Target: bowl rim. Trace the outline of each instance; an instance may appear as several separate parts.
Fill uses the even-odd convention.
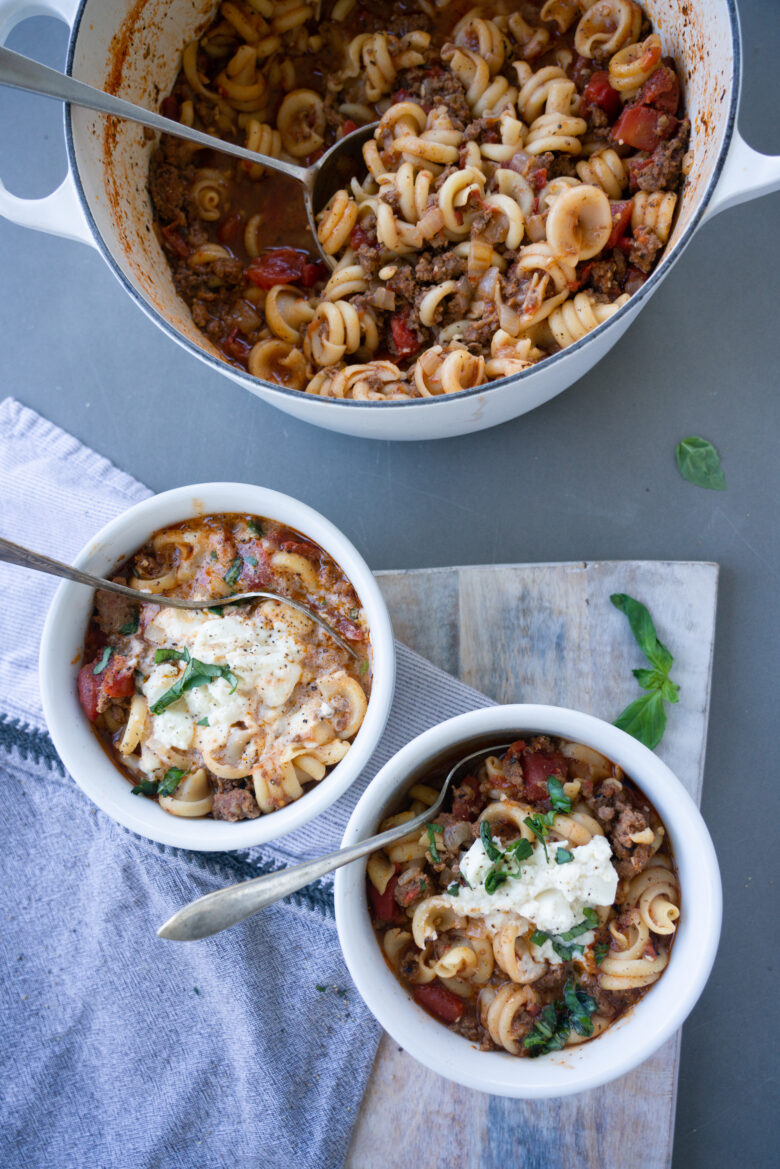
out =
[[[424,732],[399,751],[375,776],[356,806],[346,828],[342,847],[369,836],[407,783],[409,774],[446,750],[488,732],[520,735],[530,732],[556,734],[594,747],[622,766],[658,809],[672,841],[682,892],[683,913],[667,970],[634,1008],[596,1040],[536,1059],[519,1059],[504,1052],[483,1052],[436,1021],[419,1007],[389,969],[373,934],[364,889],[365,859],[336,871],[335,908],[340,942],[350,974],[369,1009],[394,1040],[420,1062],[446,1078],[473,1089],[514,1098],[532,1099],[565,1096],[594,1088],[624,1075],[650,1056],[678,1030],[700,996],[715,960],[722,917],[722,889],[714,847],[697,805],[667,765],[641,743],[605,721],[574,709],[539,704],[508,704],[460,714]]]
[[[107,245],[94,219],[77,164],[71,105],[64,106],[64,123],[67,155],[78,199],[97,247],[113,274],[137,306],[175,342],[216,371],[251,390],[255,385],[293,399],[308,398],[319,409],[334,412],[344,409],[371,411],[409,408],[428,409],[438,403],[460,401],[511,385],[519,385],[541,369],[546,371],[582,350],[592,340],[600,339],[608,329],[622,322],[627,324],[684,253],[701,223],[721,176],[736,125],[742,79],[742,54],[739,18],[735,0],[724,0],[731,34],[731,88],[722,141],[709,178],[688,223],[671,250],[664,253],[660,262],[640,288],[610,317],[573,344],[524,370],[455,394],[385,402],[327,398],[295,390],[259,379],[215,356],[188,338],[145,298],[127,276]],[[80,0],[69,35],[65,72],[72,77],[76,46],[88,0]]]
[[[241,512],[266,516],[298,529],[321,545],[338,563],[358,593],[369,628],[373,672],[372,689],[364,721],[346,757],[299,799],[275,812],[239,822],[179,818],[165,812],[156,802],[131,796],[130,785],[102,747],[78,702],[76,683],[87,620],[92,608],[94,592],[74,582],[62,580],[49,607],[41,640],[39,668],[43,713],[53,741],[67,770],[91,801],[124,827],[158,843],[201,851],[234,851],[277,840],[317,816],[343,794],[359,776],[382,737],[392,702],[395,680],[395,644],[387,606],[370,568],[350,540],[327,518],[294,497],[257,485],[233,482],[214,482],[181,486],[146,498],[112,519],[88,541],[73,560],[74,566],[102,574],[138,549],[152,533],[165,525],[201,515]]]

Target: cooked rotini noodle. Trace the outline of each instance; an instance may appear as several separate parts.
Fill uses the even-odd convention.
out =
[[[653,231],[662,244],[666,243],[670,233],[677,200],[677,196],[674,192],[662,191],[647,192],[641,190],[634,196],[632,209],[631,224],[634,231],[641,225]]]

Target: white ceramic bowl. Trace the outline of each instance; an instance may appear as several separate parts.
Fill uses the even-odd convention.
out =
[[[563,1096],[593,1088],[619,1077],[646,1059],[679,1028],[697,1001],[712,968],[720,932],[722,900],[719,872],[713,845],[698,809],[675,776],[649,749],[613,726],[591,716],[563,708],[538,705],[507,705],[471,712],[446,721],[414,739],[383,767],[360,799],[346,828],[344,846],[374,834],[384,816],[397,809],[404,791],[439,757],[462,744],[464,755],[483,744],[500,743],[536,732],[557,735],[591,746],[622,767],[653,803],[669,832],[681,883],[681,917],[668,968],[633,1009],[596,1040],[535,1059],[514,1057],[504,1052],[484,1052],[422,1011],[387,967],[371,926],[365,888],[365,860],[337,871],[335,889],[336,914],[341,945],[352,977],[364,1000],[386,1031],[415,1058],[443,1076],[471,1088],[498,1095],[528,1099]]]
[[[197,515],[225,513],[246,513],[269,517],[302,532],[324,548],[340,566],[357,591],[366,614],[370,634],[373,674],[372,691],[363,723],[346,757],[298,800],[274,813],[235,823],[206,819],[185,820],[166,813],[156,802],[132,795],[129,782],[109,760],[80,707],[76,687],[85,631],[93,603],[93,592],[81,585],[63,581],[55,595],[44,627],[40,655],[40,674],[43,709],[53,741],[67,769],[87,795],[104,811],[131,831],[165,844],[202,851],[242,849],[274,839],[302,825],[333,803],[358,776],[372,754],[384,730],[392,700],[395,677],[394,638],[385,602],[370,570],[352,543],[322,515],[291,497],[262,487],[237,483],[209,483],[177,488],[150,498],[134,506],[104,527],[75,558],[75,566],[104,576],[143,545],[154,531]]]

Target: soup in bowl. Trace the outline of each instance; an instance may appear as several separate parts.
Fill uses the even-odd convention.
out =
[[[130,509],[101,532],[75,563],[139,590],[148,598],[138,603],[103,591],[93,596],[76,584],[63,584],[54,598],[41,645],[41,670],[44,710],[54,741],[67,767],[95,802],[127,826],[155,839],[192,848],[235,849],[276,837],[310,819],[339,796],[359,774],[382,733],[391,702],[394,677],[394,648],[387,610],[373,576],[353,546],[322,516],[287,496],[250,485],[208,484],[166,492]],[[161,604],[165,597],[223,601],[216,608],[183,610]],[[287,600],[309,607],[336,631],[342,644]],[[233,603],[232,596],[256,590],[275,594]]]
[[[505,706],[462,715],[419,736],[383,768],[360,801],[347,829],[345,845],[431,805],[446,774],[456,761],[484,747],[486,757],[458,775],[444,808],[425,829],[338,873],[336,881],[337,920],[347,963],[359,990],[385,1029],[418,1060],[453,1080],[487,1092],[527,1098],[570,1094],[614,1079],[645,1059],[682,1023],[702,989],[712,965],[720,927],[720,883],[713,848],[696,806],[670,771],[646,748],[609,724],[577,712],[543,706]]]

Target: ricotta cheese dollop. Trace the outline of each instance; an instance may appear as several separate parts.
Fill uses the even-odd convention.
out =
[[[538,929],[557,935],[563,933],[582,921],[584,908],[613,905],[619,877],[611,861],[612,851],[606,837],[596,835],[587,844],[569,849],[574,860],[560,865],[555,859],[558,846],[570,847],[564,842],[547,843],[548,860],[540,843],[536,844],[532,855],[523,862],[519,876],[511,876],[492,893],[486,891],[484,881],[493,864],[479,838],[460,859],[460,871],[472,888],[461,887],[457,897],[447,895],[457,913],[484,918],[489,927],[497,929],[506,923],[508,916],[523,918]],[[594,939],[590,931],[579,936],[577,941],[585,946]],[[540,951],[555,960],[549,941]]]

